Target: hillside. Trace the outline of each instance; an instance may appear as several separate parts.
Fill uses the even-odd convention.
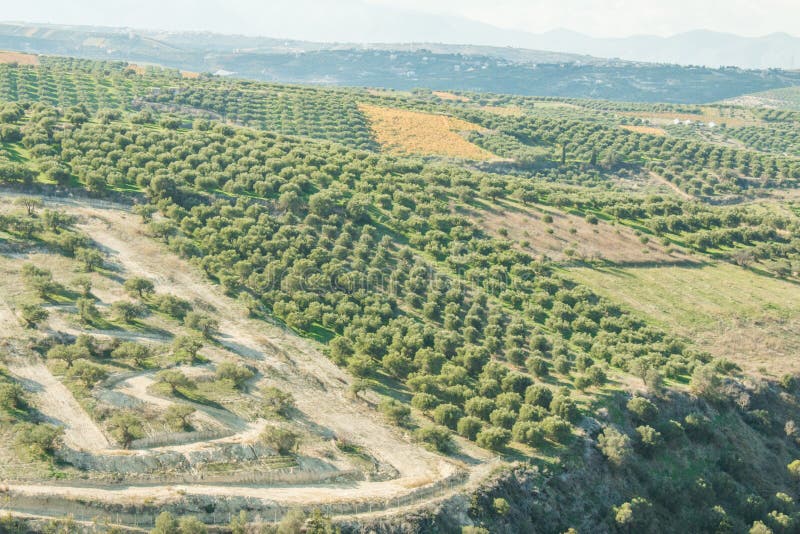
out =
[[[2,490],[0,530],[158,529],[180,519],[184,529],[240,532],[247,526],[271,531],[416,532],[648,532],[793,531],[799,519],[796,459],[800,458],[795,288],[800,280],[800,157],[792,148],[800,117],[793,113],[726,105],[654,104],[451,91],[325,88],[181,74],[178,69],[44,56],[36,64],[0,64],[0,370],[0,447]]]
[[[664,63],[611,60],[582,55],[517,48],[419,43],[377,44],[323,43],[202,33],[174,33],[120,29],[0,23],[0,50],[15,50],[38,54],[73,56],[104,60],[112,59],[160,65],[192,72],[231,73],[237,77],[268,81],[348,86],[377,87],[406,90],[422,87],[445,91],[454,90],[650,102],[700,103],[716,101],[752,93],[800,84],[800,74],[793,71],[695,67]]]

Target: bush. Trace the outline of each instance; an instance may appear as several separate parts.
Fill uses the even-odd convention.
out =
[[[510,506],[506,499],[502,498],[495,498],[493,502],[493,508],[496,513],[501,516],[505,516],[510,510]]]
[[[533,447],[541,446],[544,442],[544,431],[535,423],[528,421],[519,421],[512,427],[512,436],[513,440]]]
[[[637,436],[637,444],[640,449],[645,455],[649,455],[659,448],[660,448],[663,443],[662,435],[656,430],[650,426],[644,425],[636,428]]]
[[[379,405],[379,411],[393,423],[399,425],[405,425],[409,422],[411,411],[409,407],[393,399],[384,399]]]
[[[50,424],[43,424],[21,423],[14,427],[15,442],[16,446],[23,449],[30,455],[34,457],[39,458],[52,455],[55,450],[60,444],[60,439],[63,434],[63,429]]]
[[[269,426],[264,429],[260,436],[260,440],[267,445],[277,450],[279,454],[286,455],[295,453],[300,442],[300,435],[290,430],[275,426]]]
[[[448,428],[455,429],[459,419],[461,418],[463,414],[460,408],[452,404],[441,404],[434,409],[433,414],[433,418],[435,422]]]
[[[452,448],[453,444],[451,434],[445,429],[432,425],[428,425],[418,429],[414,435],[416,440],[431,446],[436,450],[440,452],[449,452]]]
[[[509,442],[511,438],[511,433],[507,430],[503,428],[489,427],[478,433],[476,439],[478,445],[485,448],[498,451],[503,449]]]
[[[546,408],[549,408],[551,401],[552,403],[553,395],[552,390],[546,386],[538,384],[528,387],[525,393],[525,402],[529,404]]]
[[[495,410],[496,406],[495,402],[491,399],[484,397],[474,397],[466,401],[465,406],[465,412],[469,415],[474,416],[488,422],[491,413]]]
[[[184,325],[192,329],[200,332],[204,337],[209,338],[213,337],[217,333],[219,326],[218,321],[205,314],[197,312],[188,312],[184,318]]]
[[[580,411],[575,401],[571,398],[562,394],[559,394],[553,398],[550,405],[550,409],[553,414],[571,423],[575,422],[580,417]]]
[[[635,420],[641,423],[650,423],[654,422],[658,415],[658,408],[650,401],[643,397],[635,396],[627,402],[627,408]]]
[[[549,374],[548,369],[548,364],[543,358],[539,357],[529,357],[526,362],[526,367],[529,372],[535,376],[540,377],[545,377]]]
[[[127,341],[128,342],[123,342],[115,349],[111,353],[112,358],[123,360],[131,360],[136,367],[141,367],[146,359],[150,357],[150,351],[148,347],[135,342]]]
[[[264,406],[268,414],[278,414],[282,416],[286,416],[288,412],[294,405],[294,400],[291,394],[280,390],[277,388],[269,386],[262,388],[261,392]]]
[[[237,389],[241,389],[245,386],[246,382],[255,376],[255,373],[250,369],[248,367],[231,362],[226,362],[219,363],[215,375],[217,380],[231,380]]]
[[[466,438],[474,441],[477,435],[480,431],[482,427],[482,423],[479,418],[472,416],[462,417],[458,422],[457,427],[458,434]]]
[[[545,418],[539,423],[540,427],[549,438],[557,442],[564,443],[571,437],[571,425],[563,419],[557,416],[550,416]]]
[[[630,438],[625,434],[613,427],[607,427],[598,437],[598,447],[605,457],[614,465],[619,467],[625,464],[632,456],[633,450]]]
[[[41,305],[30,303],[25,303],[20,306],[20,315],[23,322],[27,327],[33,328],[47,319],[49,315],[48,311],[44,309]]]
[[[181,404],[171,404],[164,414],[165,421],[169,427],[178,432],[185,431],[190,428],[189,418],[197,411],[189,405]]]
[[[511,410],[504,408],[499,408],[490,413],[490,422],[495,426],[510,429],[514,424],[517,418],[516,414]]]

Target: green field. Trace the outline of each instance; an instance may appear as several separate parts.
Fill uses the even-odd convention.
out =
[[[569,270],[571,276],[604,295],[652,319],[668,330],[690,339],[713,354],[728,358],[753,371],[764,367],[777,376],[787,370],[800,368],[796,355],[800,344],[800,287],[795,283],[762,276],[726,263],[698,263],[697,266],[660,266],[645,268],[573,268]]]

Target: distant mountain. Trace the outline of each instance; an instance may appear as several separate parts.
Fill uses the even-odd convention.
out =
[[[581,54],[590,53],[595,56],[626,59],[624,60],[711,66],[738,66],[743,68],[764,69],[771,68],[800,69],[800,38],[783,33],[777,33],[761,37],[746,37],[704,30],[698,30],[679,34],[669,37],[661,37],[645,35],[622,38],[596,38],[567,30],[557,30],[541,34],[529,34],[519,45],[533,48]]]

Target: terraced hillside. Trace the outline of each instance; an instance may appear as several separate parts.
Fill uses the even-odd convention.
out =
[[[132,70],[125,64],[42,58],[40,66],[6,66],[0,72],[0,196],[0,319],[0,409],[4,528],[48,529],[58,520],[147,528],[179,516],[237,531],[245,523],[269,529],[334,525],[347,532],[448,532],[471,528],[494,532],[737,531],[760,527],[789,532],[798,519],[796,480],[798,401],[794,294],[800,269],[800,211],[795,201],[800,160],[790,153],[735,145],[726,137],[663,122],[688,115],[728,117],[777,136],[789,131],[794,116],[766,116],[746,108],[629,104],[492,95],[327,90],[200,77],[194,80],[163,69]],[[379,121],[398,117],[407,139],[450,139],[486,158],[432,150],[428,142],[403,144],[402,154],[390,151]]]

